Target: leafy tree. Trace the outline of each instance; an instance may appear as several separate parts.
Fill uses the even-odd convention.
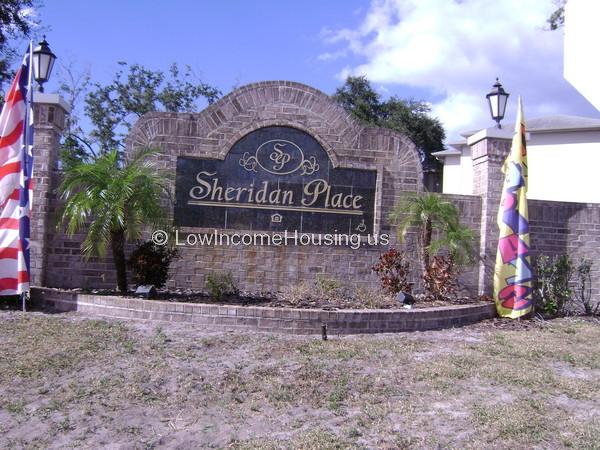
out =
[[[344,85],[337,89],[333,97],[346,111],[350,112],[357,118],[362,121],[372,125],[379,125],[382,117],[383,107],[380,96],[371,86],[369,82],[365,76],[354,77],[350,76],[346,80]]]
[[[91,72],[89,68],[79,71],[77,70],[73,61],[64,62],[59,60],[58,75],[59,92],[69,106],[70,112],[65,118],[64,134],[71,135],[83,136],[83,131],[80,125],[80,106],[82,101],[89,89],[91,81]]]
[[[551,15],[547,20],[550,30],[556,30],[564,26],[565,14],[565,7],[567,0],[556,0],[555,3],[557,8]]]
[[[431,167],[437,167],[438,160],[431,156],[432,152],[443,150],[443,141],[445,137],[444,129],[437,118],[433,118],[428,115],[431,109],[429,105],[421,101],[409,100],[408,101],[402,100],[394,96],[389,99],[383,105],[383,118],[381,126],[403,132],[409,136],[415,144],[421,153],[422,158],[426,166]]]
[[[10,71],[11,65],[15,59],[24,48],[18,50],[11,45],[10,40],[21,38],[29,35],[32,29],[38,23],[33,17],[26,15],[27,9],[39,6],[39,2],[32,0],[2,0],[0,3],[0,92],[4,94],[4,83],[11,79],[14,74]],[[0,103],[4,100],[0,93]]]
[[[190,112],[198,109],[198,101],[203,98],[211,105],[221,94],[218,89],[195,79],[191,68],[187,67],[182,71],[175,63],[171,65],[167,74],[159,70],[150,70],[138,64],[129,65],[124,62],[119,62],[120,69],[116,73],[112,81],[106,85],[95,83],[86,95],[84,111],[93,128],[88,135],[84,135],[80,129],[74,128],[64,141],[62,159],[68,163],[81,159],[82,154],[101,155],[116,149],[121,152],[124,147],[124,139],[137,119],[146,113],[154,111],[179,112]],[[87,90],[87,80],[80,80],[79,86],[72,79],[61,86],[61,91],[71,97],[81,95],[81,89]]]
[[[165,181],[165,177],[158,173],[148,158],[157,152],[153,149],[143,149],[124,162],[117,149],[100,154],[96,159],[90,157],[73,163],[65,172],[59,191],[66,201],[62,215],[61,225],[66,225],[69,235],[85,228],[87,234],[82,247],[85,258],[95,254],[104,256],[110,244],[116,271],[118,290],[123,293],[127,292],[126,261],[124,252],[126,240],[138,238],[143,225],[159,225],[165,217],[165,212],[161,205],[161,196],[168,189]]]
[[[69,106],[70,112],[65,118],[65,127],[63,133],[63,139],[61,145],[61,164],[64,170],[89,156],[96,157],[97,155],[93,148],[83,136],[85,135],[80,125],[79,108],[82,99],[85,95],[89,88],[91,75],[89,69],[80,72],[75,69],[73,61],[65,64],[60,64],[58,72],[59,84],[59,91]]]
[[[424,168],[440,169],[440,165],[436,158],[430,154],[444,149],[443,141],[445,137],[445,132],[438,118],[430,118],[431,107],[427,102],[412,100],[404,100],[394,96],[383,102],[379,95],[372,87],[365,76],[348,77],[344,85],[337,89],[333,97],[346,111],[350,112],[360,120],[368,124],[396,130],[408,135],[415,144],[420,153]]]
[[[435,193],[423,193],[425,194],[406,196],[396,207],[390,216],[391,222],[397,224],[400,241],[404,240],[407,233],[412,227],[418,227],[418,250],[422,265],[423,273],[428,273],[431,268],[431,256],[441,250],[447,250],[453,261],[460,264],[465,264],[472,260],[474,236],[471,230],[459,222],[459,213],[456,206]]]
[[[34,4],[33,0],[3,0],[0,4],[0,45],[6,44],[9,39],[18,35],[27,35],[31,29],[32,23],[26,15],[25,12],[27,8],[32,8]]]
[[[204,98],[211,104],[221,93],[210,85],[192,79],[193,73],[189,67],[182,72],[174,63],[170,68],[168,75],[160,71],[153,71],[136,64],[130,66],[122,61],[112,81],[106,85],[96,83],[89,90],[89,73],[77,76],[68,67],[66,77],[61,84],[61,89],[73,107],[86,91],[84,111],[92,126],[89,134],[84,134],[75,117],[69,124],[61,155],[64,177],[59,190],[66,201],[62,216],[62,224],[66,224],[69,234],[85,228],[87,234],[82,246],[84,256],[103,255],[110,244],[117,275],[118,289],[125,294],[127,290],[126,265],[124,250],[126,240],[138,237],[143,225],[155,225],[166,216],[161,204],[161,196],[167,189],[163,176],[157,173],[147,158],[156,150],[144,150],[126,160],[124,153],[124,137],[131,129],[133,123],[145,113],[153,111],[179,112],[196,110],[198,100]]]

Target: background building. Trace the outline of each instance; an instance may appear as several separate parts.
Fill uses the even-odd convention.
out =
[[[562,115],[550,116],[526,120],[529,175],[528,198],[532,199],[592,203],[600,203],[600,196],[598,168],[600,164],[600,119]],[[449,148],[433,154],[443,162],[443,193],[473,195],[473,165],[471,149],[478,141],[488,138],[510,139],[514,133],[512,124],[507,124],[503,129],[493,128],[463,133],[464,140],[449,144]]]

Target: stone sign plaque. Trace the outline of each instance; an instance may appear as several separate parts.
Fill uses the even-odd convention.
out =
[[[373,170],[333,168],[328,155],[315,138],[300,130],[289,127],[273,126],[259,129],[248,134],[235,143],[224,160],[179,157],[177,161],[176,186],[175,225],[181,226],[223,229],[267,231],[297,231],[303,233],[329,233],[374,234],[375,197],[377,173]]]

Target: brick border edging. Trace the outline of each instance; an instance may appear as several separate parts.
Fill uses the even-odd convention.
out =
[[[31,288],[31,298],[33,303],[43,307],[49,307],[59,312],[77,311],[96,316],[116,318],[189,323],[228,328],[243,328],[263,331],[293,334],[320,334],[322,325],[327,324],[328,334],[347,334],[418,331],[456,327],[495,317],[496,313],[495,304],[488,302],[476,305],[454,306],[408,310],[338,310],[334,311],[263,307],[235,306],[155,301],[135,298],[87,294],[48,288]]]

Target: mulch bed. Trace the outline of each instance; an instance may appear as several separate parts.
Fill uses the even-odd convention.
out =
[[[188,290],[174,291],[158,290],[157,295],[148,301],[156,300],[160,301],[190,303],[203,303],[219,305],[231,305],[311,309],[331,310],[346,309],[402,309],[403,305],[392,297],[379,298],[375,304],[366,304],[363,298],[348,296],[316,297],[312,296],[293,302],[280,297],[277,293],[267,292],[254,293],[250,292],[240,292],[236,295],[229,295],[220,299],[216,299],[205,293]],[[416,295],[416,302],[412,307],[416,309],[457,305],[479,304],[483,301],[490,301],[487,297],[476,298],[464,297],[451,298],[443,301],[427,299]],[[85,294],[122,296],[119,292],[112,290],[94,290],[86,291],[79,289],[71,290]],[[127,297],[136,297],[132,291]]]
[[[391,297],[372,306],[365,305],[360,299],[346,298],[311,298],[302,300],[293,304],[288,301],[279,299],[273,299],[264,306],[281,307],[288,307],[306,309],[402,309],[403,305]],[[465,297],[463,298],[453,298],[443,301],[423,299],[417,299],[416,303],[411,306],[417,309],[423,308],[440,307],[456,305],[464,305],[481,303],[479,299]]]

